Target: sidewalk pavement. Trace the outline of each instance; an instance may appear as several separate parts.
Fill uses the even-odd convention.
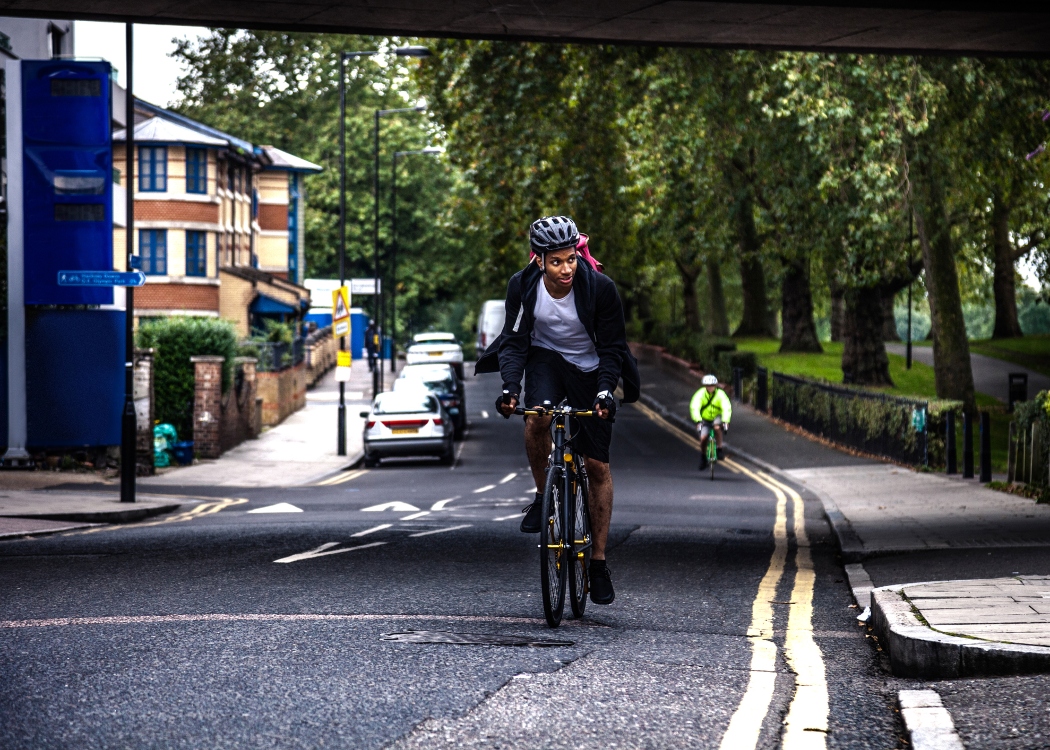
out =
[[[1028,397],[1032,398],[1041,390],[1050,390],[1050,377],[1013,363],[979,354],[971,353],[971,367],[976,391],[990,395],[1003,402],[1008,402],[1008,373],[1026,373],[1028,377]],[[913,360],[933,367],[933,357],[932,346],[913,346]],[[902,356],[906,355],[906,344],[887,343],[886,348],[888,352]]]
[[[173,511],[183,503],[170,497],[139,495],[134,504],[121,504],[117,493],[110,492],[34,491],[3,490],[0,494],[0,539],[56,532],[108,523],[126,523]]]
[[[372,376],[365,362],[358,361],[352,366],[351,379],[346,385],[347,456],[337,456],[338,386],[331,371],[307,394],[307,405],[274,427],[267,429],[256,439],[246,441],[213,460],[201,460],[191,466],[174,468],[139,482],[142,487],[266,487],[299,486],[311,483],[355,463],[363,454],[363,420],[358,413],[369,408],[372,394]],[[387,388],[396,375],[385,372]]]
[[[872,459],[854,456],[787,430],[750,407],[735,403],[732,426],[726,440],[729,451],[793,482],[819,499],[838,540],[858,605],[871,604],[874,628],[890,654],[895,673],[929,677],[1026,671],[1050,671],[1050,614],[1050,582],[1044,577],[980,579],[922,587],[913,582],[930,578],[927,560],[906,557],[910,553],[957,552],[968,556],[966,567],[983,572],[989,566],[973,557],[977,550],[1010,550],[1039,562],[1050,549],[1050,505],[988,489],[975,481],[915,470]],[[643,402],[692,435],[687,401],[698,385],[695,377],[650,361],[640,362]],[[906,579],[875,589],[861,562],[880,560],[891,555],[899,564],[886,567]],[[957,612],[949,612],[943,601],[951,596],[967,603]],[[996,614],[965,617],[965,610],[996,609]],[[940,625],[950,626],[966,637],[940,634]],[[946,560],[947,569],[958,576],[959,558]],[[1018,645],[1018,632],[1024,633],[1024,645]]]

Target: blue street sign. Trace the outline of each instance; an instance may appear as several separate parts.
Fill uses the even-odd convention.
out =
[[[113,271],[58,271],[57,284],[63,286],[112,287],[118,286],[125,287],[139,287],[145,285],[146,275],[140,271],[125,272]]]

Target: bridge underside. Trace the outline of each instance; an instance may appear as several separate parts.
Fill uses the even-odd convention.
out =
[[[523,0],[508,2],[489,0],[221,0],[0,0],[0,15],[34,16],[310,31],[432,37],[459,37],[523,40],[633,43],[666,45],[820,50],[1045,56],[1050,50],[1050,6],[1009,1],[997,3],[869,0],[864,7],[842,2],[807,3],[671,0]]]

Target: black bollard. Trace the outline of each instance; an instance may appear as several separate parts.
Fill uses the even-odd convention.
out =
[[[768,370],[763,367],[759,367],[756,371],[757,376],[756,383],[756,400],[755,405],[757,410],[765,413],[768,409]]]
[[[980,467],[980,482],[987,483],[992,481],[991,450],[990,421],[990,416],[989,412],[985,411],[980,413],[980,441],[979,445],[980,455],[979,461]]]
[[[957,458],[956,423],[954,411],[948,411],[946,415],[946,473],[950,475],[957,473]]]
[[[732,371],[733,380],[734,398],[739,403],[743,403],[743,369],[735,366]]]
[[[963,416],[963,478],[974,478],[974,456],[972,416],[964,411]]]

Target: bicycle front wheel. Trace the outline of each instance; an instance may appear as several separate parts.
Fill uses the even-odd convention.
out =
[[[592,536],[589,515],[589,489],[586,474],[581,472],[576,477],[571,516],[574,520],[573,546],[569,552],[572,557],[569,578],[570,605],[574,617],[578,619],[584,616],[589,588],[588,571],[591,558]]]
[[[565,545],[566,538],[562,525],[562,505],[564,501],[562,483],[562,469],[553,465],[548,471],[543,497],[540,545],[541,582],[544,612],[548,625],[553,628],[560,624],[564,607],[565,591],[569,568],[568,561],[568,550]]]

